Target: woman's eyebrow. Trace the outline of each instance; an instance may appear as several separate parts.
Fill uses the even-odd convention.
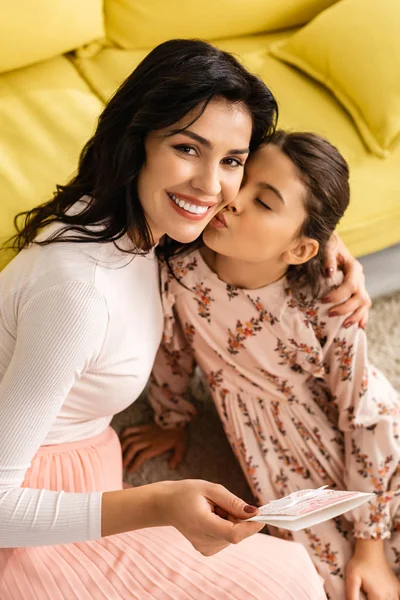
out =
[[[185,135],[201,144],[209,149],[213,149],[213,145],[211,141],[188,129],[183,130],[174,130],[170,132],[170,136],[180,133],[180,134]],[[249,154],[249,147],[242,149],[232,149],[227,152],[227,154]]]
[[[282,203],[286,205],[285,199],[284,198],[280,191],[274,186],[273,185],[266,182],[260,182],[257,184],[259,188],[272,191],[278,197]]]

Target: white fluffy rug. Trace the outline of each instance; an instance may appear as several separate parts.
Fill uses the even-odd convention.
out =
[[[148,462],[137,473],[127,476],[126,480],[135,485],[139,485],[165,479],[200,478],[221,483],[245,499],[251,501],[251,494],[231,450],[213,407],[201,383],[198,379],[193,386],[198,397],[199,415],[191,425],[189,448],[184,464],[176,471],[170,471],[164,456]],[[395,387],[400,391],[400,292],[374,301],[368,326],[369,352],[371,361],[387,375]],[[130,407],[115,417],[112,424],[117,431],[128,425],[151,421],[151,413],[145,399],[141,398]]]

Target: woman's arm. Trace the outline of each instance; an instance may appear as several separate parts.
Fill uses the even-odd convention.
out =
[[[366,289],[363,268],[360,262],[355,259],[349,252],[340,237],[334,232],[328,245],[325,266],[327,277],[333,277],[338,268],[344,272],[344,278],[342,283],[337,289],[332,291],[323,301],[333,304],[329,312],[329,317],[342,316],[347,316],[343,323],[344,328],[355,324],[362,328],[366,326],[371,305],[371,300]]]
[[[185,480],[161,482],[115,492],[103,492],[102,527],[102,535],[106,536],[136,529],[160,526],[173,526],[185,536],[199,552],[207,556],[217,553],[231,543],[237,543],[263,529],[263,524],[254,522],[241,522],[257,513],[257,509],[247,504],[220,485],[200,480]],[[220,518],[222,512],[228,518]]]
[[[89,365],[95,362],[102,346],[108,321],[108,314],[104,299],[91,284],[77,281],[54,286],[37,293],[14,309],[18,319],[15,345],[12,349],[12,356],[0,383],[0,547],[47,545],[74,542],[100,537],[101,493],[76,494],[21,488],[27,470],[33,457],[43,442],[65,399],[74,384]]]
[[[184,534],[201,553],[209,555],[260,530],[262,525],[255,523],[239,523],[237,519],[245,519],[258,512],[221,486],[201,481],[164,482],[133,489],[111,492],[71,493],[25,488],[20,488],[31,460],[44,440],[68,392],[87,367],[95,363],[103,344],[108,321],[108,314],[103,297],[88,283],[72,282],[53,287],[37,295],[18,308],[18,333],[13,355],[0,384],[0,547],[7,548],[53,545],[92,540],[108,535],[145,527],[164,525],[173,525]],[[223,519],[215,513],[217,507],[230,516],[230,520]]]

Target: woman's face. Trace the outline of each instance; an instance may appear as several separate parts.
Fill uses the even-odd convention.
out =
[[[306,217],[304,202],[306,187],[299,177],[295,165],[276,145],[269,144],[256,151],[248,160],[242,186],[238,195],[224,210],[211,221],[203,235],[204,243],[217,253],[235,259],[252,263],[282,264],[288,261],[293,251],[297,249],[300,231]]]
[[[246,107],[240,104],[232,104],[222,99],[211,100],[203,113],[194,123],[190,124],[196,113],[189,114],[169,128],[158,130],[149,134],[145,142],[146,160],[138,178],[138,194],[155,242],[165,234],[182,243],[189,243],[197,238],[217,212],[234,199],[239,191],[243,175],[243,168],[248,155],[252,129],[252,119]],[[180,133],[175,131],[189,126]]]

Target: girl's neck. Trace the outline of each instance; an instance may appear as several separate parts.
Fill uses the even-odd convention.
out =
[[[210,269],[217,274],[219,278],[226,283],[239,288],[248,289],[256,289],[264,287],[273,283],[281,278],[285,275],[287,269],[287,265],[278,264],[277,261],[271,261],[260,263],[252,263],[231,258],[216,253],[209,248],[204,246],[201,250],[201,254],[204,260]]]

